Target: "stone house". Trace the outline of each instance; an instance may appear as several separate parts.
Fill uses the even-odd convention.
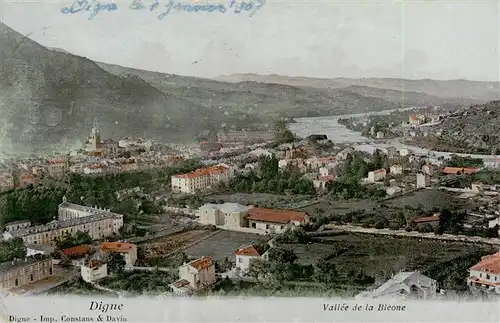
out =
[[[123,256],[127,267],[133,267],[137,260],[137,247],[135,244],[124,242],[103,242],[100,248],[100,251],[102,255],[108,254],[114,252],[122,255]]]
[[[209,224],[217,226],[224,226],[231,228],[247,227],[246,217],[248,213],[252,206],[246,206],[239,204],[235,203],[231,203],[215,204],[208,203],[198,208],[197,214],[199,218],[199,222],[203,224]]]
[[[108,276],[108,271],[107,264],[98,260],[90,260],[81,265],[81,276],[84,281],[91,283],[98,281]]]
[[[248,226],[251,228],[258,229],[270,233],[277,233],[284,232],[288,228],[290,228],[309,223],[309,215],[305,212],[283,210],[263,208],[251,208],[247,217],[248,221]]]
[[[270,248],[269,245],[250,245],[246,246],[241,246],[235,253],[236,260],[235,265],[235,270],[239,272],[244,274],[249,272],[250,266],[250,262],[254,259],[261,259],[268,260],[268,252]]]
[[[203,257],[185,264],[179,267],[179,280],[171,284],[170,286],[175,294],[187,294],[204,288],[212,285],[216,282],[215,265],[211,257]]]

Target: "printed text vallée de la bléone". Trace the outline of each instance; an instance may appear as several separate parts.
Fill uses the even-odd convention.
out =
[[[150,0],[147,2],[143,0],[134,0],[127,8],[133,10],[146,10],[157,13],[157,19],[162,20],[168,15],[174,11],[181,12],[216,12],[221,13],[232,12],[236,14],[243,13],[247,13],[250,18],[265,5],[266,0],[229,0],[228,4],[198,1],[186,3],[181,0],[169,0],[164,4],[157,0]],[[74,14],[82,12],[89,12],[88,20],[92,20],[101,12],[109,12],[119,10],[118,4],[110,2],[106,3],[102,3],[94,0],[75,0],[70,6],[62,8],[61,11],[64,14]]]

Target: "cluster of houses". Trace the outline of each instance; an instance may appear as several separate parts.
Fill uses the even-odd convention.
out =
[[[25,259],[19,259],[6,263],[0,264],[0,289],[7,289],[21,286],[47,278],[53,274],[53,263],[58,261],[50,258],[57,240],[69,235],[73,235],[79,232],[86,232],[93,239],[97,240],[112,236],[123,226],[123,215],[113,213],[106,209],[97,207],[88,207],[71,203],[64,198],[58,209],[58,219],[42,225],[32,225],[30,221],[18,221],[7,223],[2,234],[2,239],[7,241],[14,238],[21,238],[26,247],[27,253]],[[71,255],[80,253],[84,254],[90,250],[90,246],[81,246],[63,251],[64,254]],[[82,252],[81,248],[86,249]]]
[[[429,123],[438,123],[441,119],[442,117],[438,114],[422,113],[420,114],[414,114],[409,116],[409,124],[414,126],[418,126]]]
[[[101,174],[125,172],[137,170],[172,166],[190,156],[168,147],[155,145],[150,141],[138,138],[127,138],[117,141],[107,139],[102,141],[96,124],[82,149],[74,154],[63,155],[47,158],[33,158],[15,159],[3,162],[0,166],[0,191],[9,190],[15,188],[21,188],[38,182],[45,177],[57,179],[67,173],[94,174]]]

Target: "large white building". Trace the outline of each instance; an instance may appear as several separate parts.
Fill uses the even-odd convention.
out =
[[[173,192],[193,194],[199,191],[203,192],[209,190],[222,182],[226,182],[232,177],[232,169],[228,166],[222,164],[199,169],[192,172],[185,174],[173,175],[171,178],[171,184]]]
[[[240,227],[246,227],[246,217],[248,213],[252,206],[246,206],[235,203],[213,204],[208,203],[204,205],[199,208],[197,214],[199,218],[199,222],[205,224],[209,224],[217,226],[223,226],[239,228]]]
[[[78,218],[86,217],[97,214],[103,212],[107,212],[111,211],[108,209],[97,207],[98,206],[90,207],[84,206],[68,202],[66,197],[64,195],[63,201],[58,207],[58,221],[64,221],[73,219]]]
[[[385,179],[387,173],[385,169],[377,169],[379,170],[371,171],[368,174],[368,181],[371,182],[375,182],[380,181]]]
[[[3,233],[3,238],[7,240],[12,238],[21,237],[26,244],[44,244],[53,245],[56,238],[61,238],[65,235],[69,234],[71,235],[75,234],[79,231],[88,233],[91,238],[96,239],[100,239],[115,234],[123,225],[123,215],[114,213],[107,210],[95,207],[87,207],[67,202],[66,198],[63,198],[63,202],[59,206],[58,215],[58,219],[46,224],[24,227],[20,229],[16,230],[7,231]]]
[[[500,252],[483,257],[481,261],[477,264],[470,268],[469,272],[470,272],[467,282],[468,286],[473,289],[482,289],[494,292],[500,294]]]

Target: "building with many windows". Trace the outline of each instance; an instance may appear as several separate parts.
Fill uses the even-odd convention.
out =
[[[477,264],[470,268],[470,272],[469,276],[467,280],[468,286],[472,289],[481,289],[492,292],[500,294],[500,252],[495,253],[495,254],[482,257],[481,261]]]
[[[46,257],[42,255],[35,255],[23,259],[19,259],[12,261],[0,263],[0,290],[5,290],[25,285],[47,278],[53,274],[53,266],[51,257]]]
[[[228,181],[231,178],[232,172],[229,166],[222,164],[199,169],[192,172],[184,174],[174,175],[171,178],[172,190],[177,193],[186,193],[193,194],[199,191],[206,191],[214,187],[220,183]]]
[[[113,213],[108,210],[101,209],[94,207],[94,208],[68,203],[64,197],[63,202],[59,207],[59,215],[58,219],[42,225],[29,226],[18,230],[4,231],[3,238],[7,240],[18,237],[22,238],[25,244],[44,244],[53,245],[57,237],[59,239],[68,234],[74,235],[79,231],[88,233],[92,239],[99,239],[114,235],[123,225],[123,215]]]
[[[111,210],[97,207],[89,207],[67,202],[66,197],[63,197],[63,201],[58,207],[58,221],[62,221],[89,216],[104,212],[108,212]]]

